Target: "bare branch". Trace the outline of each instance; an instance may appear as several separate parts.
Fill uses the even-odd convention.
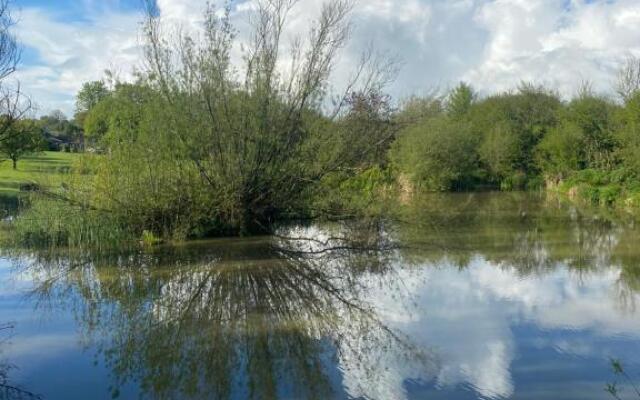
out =
[[[18,83],[15,89],[1,88],[0,86],[0,141],[5,140],[9,131],[14,124],[28,115],[32,110],[32,104],[31,99],[22,92],[20,84]]]
[[[21,51],[15,37],[10,30],[15,23],[9,8],[11,0],[0,0],[0,81],[4,80],[16,70],[21,58]]]
[[[629,56],[618,71],[617,81],[615,87],[617,93],[624,102],[628,101],[634,94],[640,90],[640,58],[632,56]]]

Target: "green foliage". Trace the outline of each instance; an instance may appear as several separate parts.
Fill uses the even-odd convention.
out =
[[[581,168],[584,162],[584,132],[579,126],[571,122],[563,122],[561,125],[550,130],[540,143],[537,150],[537,161],[540,168],[546,175],[555,179],[561,180],[569,176],[572,172],[577,171]]]
[[[518,171],[531,175],[536,173],[536,168],[534,156],[534,149],[551,128],[556,126],[558,122],[558,113],[562,105],[557,94],[542,87],[538,87],[527,84],[522,84],[516,93],[506,93],[490,97],[480,102],[472,109],[472,118],[474,129],[483,136],[485,141],[490,142],[486,146],[484,161],[488,163],[494,175],[494,180],[500,180],[511,173]],[[497,165],[501,166],[496,170]]]
[[[90,82],[85,82],[76,97],[76,110],[75,119],[78,124],[83,127],[86,122],[86,118],[89,112],[103,100],[109,96],[111,93],[103,81],[92,81]]]
[[[520,151],[518,136],[505,122],[498,122],[486,132],[478,150],[481,162],[486,166],[489,178],[499,183],[507,177],[511,176],[515,173],[514,169],[517,158]]]
[[[366,93],[353,93],[345,99],[350,111],[334,125],[342,134],[336,136],[338,146],[333,150],[339,153],[341,162],[349,166],[361,169],[367,169],[386,164],[388,150],[394,138],[397,124],[392,121],[393,111],[390,98],[376,91]],[[320,119],[320,129],[331,129],[330,125]]]
[[[500,183],[500,189],[505,191],[522,190],[527,187],[528,179],[527,175],[523,172],[519,171],[515,171],[510,175],[506,176]]]
[[[589,203],[607,206],[619,204],[632,207],[634,198],[639,191],[637,186],[637,182],[633,176],[628,170],[622,168],[616,170],[610,171],[594,169],[587,169],[576,172],[562,184],[560,188],[561,192],[567,193]]]
[[[102,100],[109,95],[109,91],[104,82],[102,81],[93,81],[89,82],[85,82],[77,95],[76,108],[78,112],[88,112]]]
[[[461,82],[457,87],[450,92],[447,101],[446,109],[449,116],[455,119],[465,118],[468,114],[477,97],[477,95],[471,86],[463,82]]]
[[[103,98],[88,111],[84,121],[84,127],[86,136],[95,142],[109,145],[109,143],[102,143],[103,140],[110,141],[129,141],[134,140],[140,128],[139,124],[142,119],[145,105],[154,95],[148,87],[140,83],[136,84],[118,83],[113,93]]]
[[[162,239],[158,238],[154,233],[147,230],[143,230],[141,241],[143,245],[148,246],[153,246],[161,243]]]
[[[612,184],[604,187],[600,189],[599,198],[599,202],[604,205],[611,205],[615,203],[619,199],[621,194],[623,190],[621,186],[616,184]]]
[[[406,126],[420,122],[441,115],[445,113],[445,106],[443,100],[437,96],[429,96],[424,98],[418,97],[412,97],[405,101],[397,112],[395,119],[401,126]]]
[[[18,160],[26,155],[34,153],[44,149],[44,144],[42,131],[34,121],[28,120],[20,120],[11,124],[5,136],[0,141],[0,153],[12,161],[13,170],[17,169]]]
[[[615,105],[605,98],[591,94],[590,92],[583,92],[579,97],[572,100],[563,111],[562,117],[564,121],[574,125],[577,128],[581,130],[583,138],[582,143],[584,154],[584,167],[589,168],[611,169],[615,167],[615,161],[614,152],[616,145],[613,127],[613,117],[615,110]]]
[[[637,92],[628,100],[622,109],[618,110],[617,119],[619,128],[617,131],[616,138],[620,144],[617,150],[617,155],[620,159],[623,165],[634,173],[640,179],[640,92]]]
[[[390,170],[376,166],[362,171],[352,172],[343,172],[325,177],[318,192],[313,197],[313,209],[332,218],[353,217],[355,211],[360,216],[379,213],[387,198],[392,197],[394,181]]]
[[[566,103],[561,102],[557,93],[538,86],[523,84],[515,91],[477,99],[469,85],[462,84],[449,94],[444,104],[436,98],[412,99],[399,115],[398,120],[405,127],[392,149],[392,159],[400,179],[410,178],[414,186],[430,190],[450,190],[477,185],[498,187],[502,190],[531,189],[547,185],[592,203],[637,207],[640,189],[640,93],[635,93],[627,97],[623,108],[604,97],[594,94],[586,84],[576,97]]]
[[[109,122],[111,118],[111,106],[116,104],[114,101],[106,100],[99,103],[90,113],[86,113],[83,117],[83,126],[86,137],[95,141],[98,142],[105,136],[109,129]]]
[[[398,171],[409,176],[413,184],[418,188],[430,191],[443,191],[468,187],[474,176],[478,158],[476,151],[478,143],[478,138],[473,132],[469,123],[465,122],[454,121],[447,117],[437,117],[412,126],[401,132],[392,152],[392,160]]]
[[[36,239],[49,243],[75,243],[77,238],[84,237],[90,242],[99,243],[103,237],[102,225],[114,227],[115,237],[179,239],[226,234],[250,234],[268,232],[282,221],[318,215],[313,199],[321,194],[326,180],[332,180],[333,187],[342,188],[378,178],[358,178],[361,172],[385,167],[388,147],[397,131],[390,100],[383,92],[384,72],[376,65],[361,65],[360,81],[353,82],[345,96],[337,101],[335,109],[327,111],[328,97],[327,85],[336,52],[347,38],[347,16],[350,9],[345,1],[326,3],[318,21],[310,29],[308,50],[294,58],[293,74],[281,74],[278,49],[286,13],[280,2],[268,2],[261,8],[254,27],[256,40],[247,51],[245,76],[240,78],[231,62],[231,50],[236,36],[228,15],[221,16],[212,5],[204,16],[205,34],[202,41],[185,36],[162,36],[158,20],[151,14],[145,29],[149,70],[141,74],[135,83],[117,83],[109,94],[99,82],[86,84],[78,97],[78,111],[87,113],[84,123],[87,136],[103,149],[91,176],[82,177],[77,170],[65,189],[54,193],[87,219],[56,219],[53,224],[24,225],[21,237],[28,241],[30,227]],[[45,209],[46,198],[34,200],[32,208],[23,218]]]
[[[477,96],[469,85],[462,83],[448,95],[445,108],[437,98],[421,100],[414,99],[402,111],[398,121],[407,126],[394,147],[392,154],[399,172],[410,177],[414,184],[427,190],[446,190],[468,188],[478,185],[487,185],[509,190],[519,189],[530,186],[529,181],[537,181],[539,170],[535,154],[538,145],[548,133],[558,125],[559,113],[562,106],[557,94],[542,87],[524,84],[514,93],[505,93],[478,100]],[[439,117],[446,112],[447,118]]]

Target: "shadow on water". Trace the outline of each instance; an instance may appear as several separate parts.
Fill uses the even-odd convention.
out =
[[[564,266],[577,273],[601,270],[620,265],[623,271],[623,280],[634,290],[639,289],[637,278],[640,273],[640,255],[636,245],[640,234],[633,220],[612,219],[607,216],[582,211],[555,198],[521,193],[508,193],[497,196],[487,193],[455,194],[456,199],[452,201],[452,195],[435,195],[422,197],[405,209],[396,231],[398,241],[410,248],[404,255],[418,262],[440,263],[445,259],[452,262],[460,269],[467,268],[474,257],[479,255],[490,263],[514,268],[523,276],[555,271],[559,266]]]

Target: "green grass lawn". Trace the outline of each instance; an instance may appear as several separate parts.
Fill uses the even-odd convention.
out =
[[[0,197],[8,200],[17,199],[22,184],[34,182],[53,184],[59,183],[63,175],[69,171],[73,162],[79,155],[74,153],[52,152],[43,152],[38,154],[26,157],[18,161],[17,170],[13,170],[11,162],[7,161],[0,162]]]

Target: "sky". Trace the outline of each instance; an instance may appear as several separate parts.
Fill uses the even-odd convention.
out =
[[[429,93],[436,89],[444,90],[461,81],[469,82],[484,95],[513,88],[523,81],[545,84],[569,98],[584,81],[590,81],[596,90],[611,94],[617,68],[629,55],[640,56],[640,0],[358,0],[352,16],[354,26],[350,42],[342,51],[333,80],[336,86],[345,81],[353,65],[364,49],[371,45],[378,51],[395,57],[401,65],[397,78],[387,89],[397,99]],[[15,31],[23,48],[23,63],[13,78],[19,80],[23,89],[38,105],[38,112],[42,115],[58,109],[72,117],[74,110],[74,97],[84,81],[102,79],[105,69],[113,70],[121,79],[130,78],[134,69],[141,69],[141,0],[12,0],[17,23]],[[207,0],[156,0],[161,16],[180,25],[197,29]],[[301,0],[292,13],[288,37],[303,33],[317,14],[321,0]],[[254,0],[232,0],[232,19],[242,25]]]

